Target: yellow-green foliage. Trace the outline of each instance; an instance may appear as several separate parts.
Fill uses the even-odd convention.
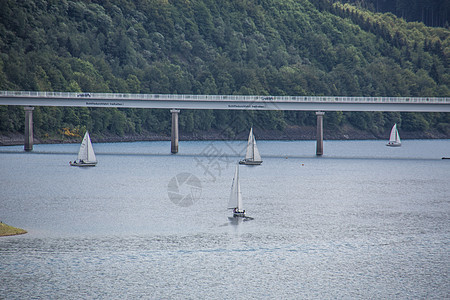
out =
[[[3,223],[0,223],[0,236],[7,236],[23,234],[24,234],[28,232],[22,229],[13,227]]]
[[[65,136],[72,137],[80,137],[79,129],[77,128],[72,129],[68,127],[65,127],[61,129],[61,133],[65,135]]]

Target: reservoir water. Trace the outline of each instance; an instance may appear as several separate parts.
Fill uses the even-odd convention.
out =
[[[257,141],[264,163],[258,167],[240,166],[240,179],[244,208],[254,220],[236,223],[228,220],[227,204],[236,163],[244,154],[245,141],[220,142],[180,142],[180,154],[170,155],[170,142],[150,142],[93,144],[99,163],[95,168],[69,167],[69,160],[75,160],[79,144],[36,145],[32,153],[23,153],[23,146],[0,147],[0,221],[29,231],[26,235],[0,238],[0,299],[322,299],[450,299],[450,160],[441,160],[443,156],[450,157],[450,140],[404,140],[401,148],[385,147],[386,141],[324,141],[324,157],[315,157],[315,141]]]

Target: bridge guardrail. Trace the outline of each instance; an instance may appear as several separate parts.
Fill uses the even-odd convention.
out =
[[[237,95],[211,95],[169,94],[136,94],[114,93],[91,93],[85,92],[81,93],[65,92],[47,92],[25,91],[0,91],[0,97],[21,97],[44,98],[64,98],[71,99],[76,98],[86,100],[87,98],[92,99],[96,99],[145,100],[150,101],[154,100],[199,101],[232,101],[265,102],[307,102],[354,103],[429,103],[450,104],[450,97],[381,97],[337,96],[277,96]]]

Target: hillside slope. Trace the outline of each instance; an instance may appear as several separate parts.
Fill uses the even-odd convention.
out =
[[[53,91],[211,94],[392,96],[450,96],[450,76],[448,62],[450,55],[450,30],[442,28],[431,28],[419,23],[408,23],[390,14],[375,14],[349,5],[320,0],[253,0],[215,1],[209,0],[177,1],[158,0],[62,1],[51,0],[31,1],[0,0],[0,90],[30,90]],[[167,134],[170,129],[167,111],[156,110],[64,108],[39,107],[34,114],[36,136],[59,134],[65,128],[82,131],[87,128],[94,134],[130,135],[145,132]],[[227,128],[234,133],[245,131],[253,124],[268,130],[283,130],[289,125],[309,126],[315,124],[315,115],[309,112],[269,112],[183,111],[180,115],[180,130],[189,133]],[[346,124],[376,134],[386,131],[396,121],[405,131],[437,130],[446,135],[450,134],[450,114],[350,113],[335,112],[325,114],[325,127],[338,130]],[[19,107],[0,107],[0,132],[23,132],[23,110]]]

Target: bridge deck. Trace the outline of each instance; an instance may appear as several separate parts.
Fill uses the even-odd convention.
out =
[[[256,110],[279,110],[342,111],[406,111],[429,112],[450,112],[450,97],[360,97],[326,96],[258,96],[236,95],[189,95],[167,94],[135,94],[113,93],[84,93],[13,91],[0,91],[0,105],[43,106],[67,106],[90,107],[154,108],[201,109],[233,109]]]

